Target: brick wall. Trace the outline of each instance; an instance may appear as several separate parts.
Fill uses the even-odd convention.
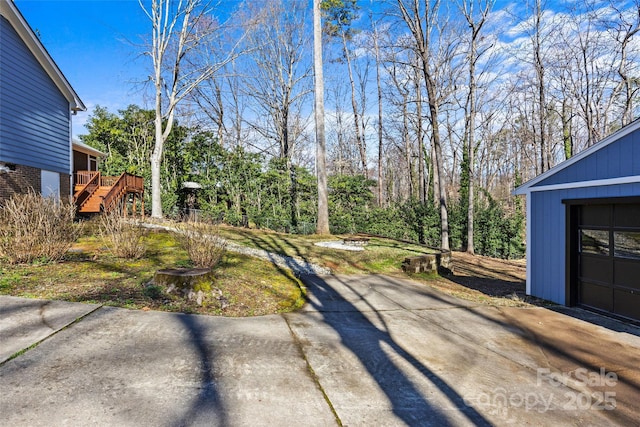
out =
[[[0,173],[0,204],[5,200],[10,198],[13,194],[20,193],[25,193],[31,188],[39,194],[41,191],[41,169],[16,164],[14,169],[6,173]],[[69,174],[60,174],[60,200],[67,202],[71,197],[71,183]]]
[[[25,193],[31,188],[39,193],[41,190],[41,171],[40,169],[27,166],[15,165],[15,169],[5,173],[0,173],[0,202],[10,198],[14,193]],[[69,185],[67,182],[66,186],[69,190]],[[62,191],[62,184],[61,186],[61,193]]]
[[[71,199],[72,195],[71,194],[71,176],[67,174],[60,174],[60,200],[65,202]]]

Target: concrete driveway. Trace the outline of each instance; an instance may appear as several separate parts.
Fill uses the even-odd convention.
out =
[[[309,290],[309,303],[298,313],[241,319],[136,311],[91,305],[0,297],[0,425],[150,425],[286,426],[363,425],[636,425],[640,417],[640,328],[574,309],[557,312],[541,308],[524,309],[481,306],[456,299],[408,281],[381,276],[306,276],[304,280]]]

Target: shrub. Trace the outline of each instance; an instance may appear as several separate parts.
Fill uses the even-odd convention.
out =
[[[522,235],[524,219],[521,213],[517,212],[515,214],[507,215],[501,206],[492,198],[487,194],[488,202],[488,206],[477,208],[476,217],[476,225],[474,231],[474,236],[477,252],[481,254],[497,258],[504,258],[509,259],[522,257],[525,252]]]
[[[137,259],[143,257],[146,251],[146,247],[143,240],[148,230],[142,227],[140,220],[132,220],[124,218],[115,211],[102,214],[100,220],[100,234],[110,251],[117,257],[129,259]]]
[[[75,207],[72,202],[57,201],[49,197],[44,197],[32,190],[27,193],[12,196],[0,210],[0,256],[12,264],[23,263],[30,263],[35,261],[52,262],[61,260],[78,236],[81,228],[78,224],[74,224]]]
[[[217,225],[203,222],[191,222],[178,225],[177,239],[187,252],[194,266],[200,268],[214,268],[220,261],[226,250],[227,242],[219,236],[219,230]]]

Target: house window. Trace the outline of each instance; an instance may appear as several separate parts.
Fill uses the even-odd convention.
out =
[[[88,170],[92,171],[96,171],[97,169],[97,158],[94,156],[89,155],[89,168]]]
[[[51,197],[58,202],[60,199],[60,175],[59,173],[43,170],[41,172],[41,193],[43,197]]]

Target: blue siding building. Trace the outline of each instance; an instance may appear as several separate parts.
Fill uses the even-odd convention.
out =
[[[526,195],[527,215],[527,294],[570,306],[576,305],[626,318],[640,319],[640,121],[635,121],[607,138],[516,189],[515,194]]]
[[[73,113],[87,109],[11,0],[0,0],[0,200],[31,188],[45,195],[66,196],[71,195],[71,176],[73,171],[72,154],[71,121]]]

